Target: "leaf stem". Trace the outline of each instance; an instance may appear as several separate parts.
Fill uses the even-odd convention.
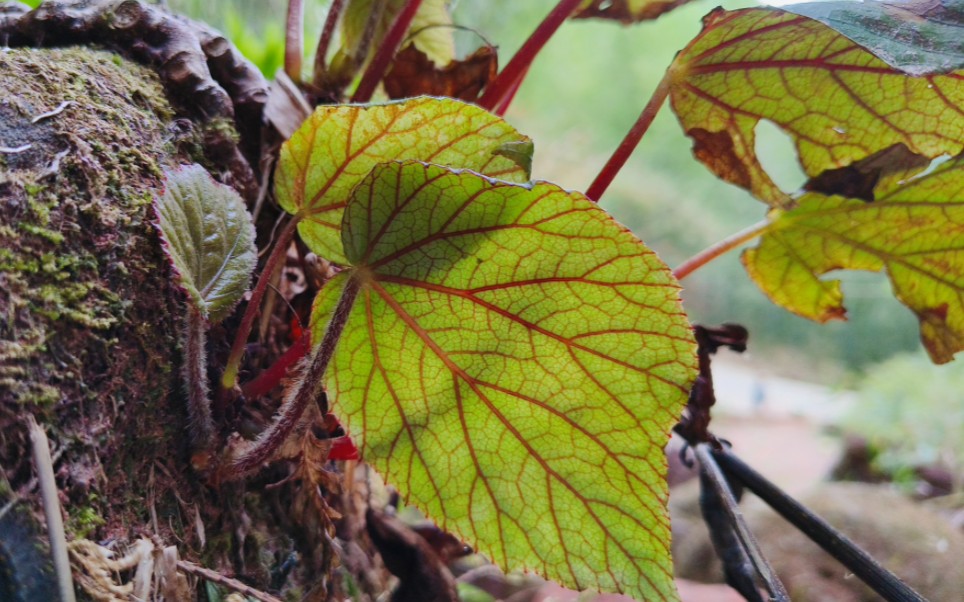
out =
[[[188,303],[184,324],[183,339],[184,357],[182,367],[188,401],[188,414],[190,431],[195,451],[213,448],[215,430],[207,381],[206,340],[207,324],[200,312],[192,303]]]
[[[247,305],[232,346],[221,381],[222,389],[232,389],[237,382],[239,368],[244,352],[245,345],[252,329],[254,320],[257,315],[272,275],[279,262],[286,258],[288,245],[293,237],[300,219],[295,216],[281,232],[259,276]]]
[[[396,18],[375,55],[367,67],[351,100],[352,103],[365,103],[370,100],[378,84],[387,70],[388,66],[402,42],[421,4],[422,0],[407,0],[405,5]]]
[[[224,476],[230,479],[240,478],[258,469],[263,463],[267,462],[278,448],[287,438],[300,419],[308,404],[319,397],[323,389],[323,378],[354,304],[360,286],[357,278],[353,274],[348,279],[320,343],[312,353],[308,362],[303,364],[299,381],[289,389],[273,422],[258,438],[254,443],[231,461],[229,474]]]
[[[561,0],[554,9],[548,14],[504,68],[488,86],[478,102],[481,107],[491,111],[501,106],[519,85],[537,55],[562,24],[584,0]]]
[[[285,72],[292,81],[298,84],[302,83],[302,61],[304,50],[304,0],[288,0],[286,22],[284,66]]]
[[[764,219],[708,247],[686,260],[673,270],[673,275],[680,281],[695,271],[718,257],[739,246],[750,241],[764,233],[772,225],[770,220]]]
[[[314,62],[313,77],[313,83],[315,87],[321,87],[324,81],[327,70],[327,57],[335,28],[342,11],[345,4],[345,0],[333,0],[329,8],[316,50]]]
[[[668,95],[670,86],[669,71],[663,77],[639,116],[622,141],[590,186],[586,193],[587,198],[597,202],[605,192],[615,177],[625,164],[654,120]]]
[[[288,372],[310,349],[310,330],[306,329],[305,333],[269,367],[260,373],[253,379],[242,385],[242,391],[246,399],[254,399],[265,395],[281,382]]]

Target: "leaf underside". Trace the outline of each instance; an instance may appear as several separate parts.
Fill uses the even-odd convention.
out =
[[[228,316],[247,290],[257,259],[254,229],[243,199],[230,187],[218,183],[200,165],[191,165],[166,173],[165,191],[155,202],[159,230],[168,256],[176,270],[180,286],[186,291],[191,302],[207,320],[216,323]]]
[[[964,0],[945,0],[941,2],[875,2],[871,0],[855,1],[809,2],[785,5],[784,10],[817,20],[861,45],[892,66],[909,74],[918,76],[964,69]]]
[[[702,33],[678,56],[671,70],[671,102],[687,134],[694,139],[694,154],[721,178],[750,190],[756,197],[774,207],[790,208],[794,201],[771,180],[756,157],[754,128],[761,119],[771,120],[793,138],[803,170],[812,178],[825,171],[844,167],[900,143],[913,153],[929,159],[945,155],[957,156],[964,147],[964,75],[960,72],[911,77],[884,62],[854,42],[816,20],[770,8],[756,8],[729,12],[718,10],[707,16]]]
[[[531,161],[531,142],[501,119],[477,107],[456,100],[422,97],[401,102],[367,106],[321,106],[282,147],[275,179],[276,199],[285,210],[300,217],[299,234],[313,252],[336,263],[348,263],[342,252],[340,229],[344,207],[354,187],[377,164],[384,161],[412,159],[465,168],[505,180],[524,182],[529,178],[525,157],[510,156],[500,151],[507,145],[527,145]]]
[[[486,179],[474,173],[411,162],[381,164],[357,186],[346,209],[343,234],[346,253],[355,269],[337,276],[319,295],[313,314],[316,341],[348,278],[359,280],[360,291],[326,376],[334,410],[358,437],[364,458],[421,509],[506,569],[531,569],[571,587],[624,592],[642,599],[676,599],[670,556],[663,446],[683,407],[695,370],[695,345],[671,274],[653,253],[586,198],[545,183],[522,186]]]
[[[964,158],[959,157],[945,163],[930,173],[902,182],[894,182],[892,189],[878,192],[876,200],[872,202],[814,193],[804,194],[795,209],[779,214],[757,247],[744,252],[743,260],[750,275],[774,302],[800,315],[819,321],[842,317],[845,313],[839,280],[820,280],[821,275],[836,269],[885,270],[891,280],[896,297],[916,313],[920,323],[922,340],[934,362],[949,362],[956,352],[964,349]]]

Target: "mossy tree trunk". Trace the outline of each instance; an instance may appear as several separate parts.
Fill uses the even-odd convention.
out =
[[[165,544],[177,543],[179,554],[265,587],[271,558],[258,543],[271,538],[270,550],[283,557],[295,547],[285,525],[268,516],[258,517],[258,537],[249,537],[251,522],[240,487],[209,488],[191,469],[187,419],[178,368],[180,351],[177,339],[183,300],[175,289],[153,225],[152,199],[161,189],[164,170],[186,162],[200,162],[216,174],[229,174],[231,168],[204,151],[209,128],[231,128],[223,124],[185,119],[173,110],[156,73],[107,52],[74,47],[63,49],[14,49],[0,53],[0,294],[0,504],[18,497],[21,518],[41,515],[24,419],[30,413],[46,429],[54,447],[57,482],[70,539],[128,542],[146,534]]]

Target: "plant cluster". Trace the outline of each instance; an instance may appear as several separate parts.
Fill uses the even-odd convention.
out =
[[[275,201],[290,216],[274,241],[247,305],[216,396],[235,390],[243,352],[269,281],[294,238],[336,268],[314,301],[297,377],[286,382],[282,405],[272,424],[253,442],[233,437],[222,454],[222,429],[212,422],[202,333],[239,303],[256,264],[253,231],[243,203],[195,166],[168,174],[167,190],[158,200],[159,227],[189,301],[185,329],[185,376],[198,464],[219,481],[244,477],[277,458],[316,400],[347,425],[362,457],[412,504],[506,569],[527,568],[573,588],[623,592],[641,599],[674,599],[663,448],[697,378],[696,340],[679,300],[677,282],[737,245],[759,240],[742,258],[750,276],[776,304],[819,322],[845,317],[839,282],[822,277],[837,269],[886,271],[898,299],[918,316],[924,345],[935,363],[949,362],[964,346],[964,58],[960,43],[961,3],[933,5],[837,2],[710,12],[701,33],[679,53],[628,135],[585,194],[530,179],[532,142],[501,118],[542,45],[569,18],[650,19],[682,3],[674,0],[562,0],[497,75],[486,48],[463,61],[454,59],[444,0],[333,1],[309,80],[302,79],[301,1],[290,1],[285,66],[288,86],[316,107],[283,144],[273,176]],[[694,155],[719,177],[745,189],[767,206],[765,220],[672,269],[596,205],[667,99],[693,143]],[[755,154],[755,128],[762,120],[774,123],[792,138],[808,182],[796,193],[775,185]],[[410,99],[368,104],[382,81],[389,92]],[[339,27],[341,47],[329,51]]]

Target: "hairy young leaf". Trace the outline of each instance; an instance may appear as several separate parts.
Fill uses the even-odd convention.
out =
[[[964,0],[885,2],[866,1],[858,2],[851,1],[809,2],[785,5],[784,10],[820,21],[859,44],[895,68],[915,76],[948,72],[964,68]]]
[[[586,0],[581,7],[573,14],[573,18],[579,19],[590,18],[602,18],[620,21],[624,23],[632,23],[655,19],[663,14],[687,3],[692,0]]]
[[[378,163],[395,159],[413,159],[474,170],[487,175],[511,181],[525,181],[529,178],[527,159],[531,159],[531,142],[501,119],[475,106],[454,100],[423,97],[402,102],[367,106],[321,106],[282,147],[275,180],[276,198],[286,211],[300,216],[299,233],[307,245],[319,255],[337,263],[347,263],[342,251],[340,231],[343,210],[354,186]],[[519,155],[523,146],[528,149],[528,155],[518,156],[507,153],[506,148]]]
[[[932,172],[904,182],[887,181],[894,187],[880,193],[873,202],[813,193],[805,193],[794,210],[779,214],[756,248],[746,251],[742,258],[750,275],[774,302],[802,316],[820,321],[843,317],[845,313],[839,280],[821,280],[821,275],[836,269],[886,270],[898,299],[916,313],[920,321],[922,339],[933,360],[939,363],[950,361],[956,352],[964,349],[964,156],[945,163]]]
[[[215,323],[223,320],[240,300],[248,288],[257,260],[254,229],[243,199],[230,187],[217,183],[202,166],[194,164],[166,173],[165,192],[154,201],[159,230],[167,253],[177,273],[179,284],[187,293],[191,302],[207,320]]]
[[[964,72],[911,78],[822,23],[776,9],[758,8],[728,12],[717,9],[705,19],[703,32],[679,55],[671,68],[671,102],[685,130],[694,141],[694,154],[721,178],[746,188],[770,206],[788,208],[793,202],[767,175],[756,156],[754,128],[762,118],[776,123],[793,138],[804,170],[811,176],[842,167],[900,143],[915,154],[928,158],[961,153],[964,143]]]
[[[676,600],[670,559],[663,446],[685,403],[695,372],[695,343],[678,298],[678,286],[663,263],[636,238],[585,197],[545,183],[521,186],[432,165],[394,162],[380,165],[355,189],[345,213],[343,237],[354,271],[340,275],[319,294],[312,318],[317,338],[349,277],[361,286],[326,377],[334,412],[347,422],[366,459],[413,503],[503,567],[532,569],[571,587],[625,592],[642,600]]]

